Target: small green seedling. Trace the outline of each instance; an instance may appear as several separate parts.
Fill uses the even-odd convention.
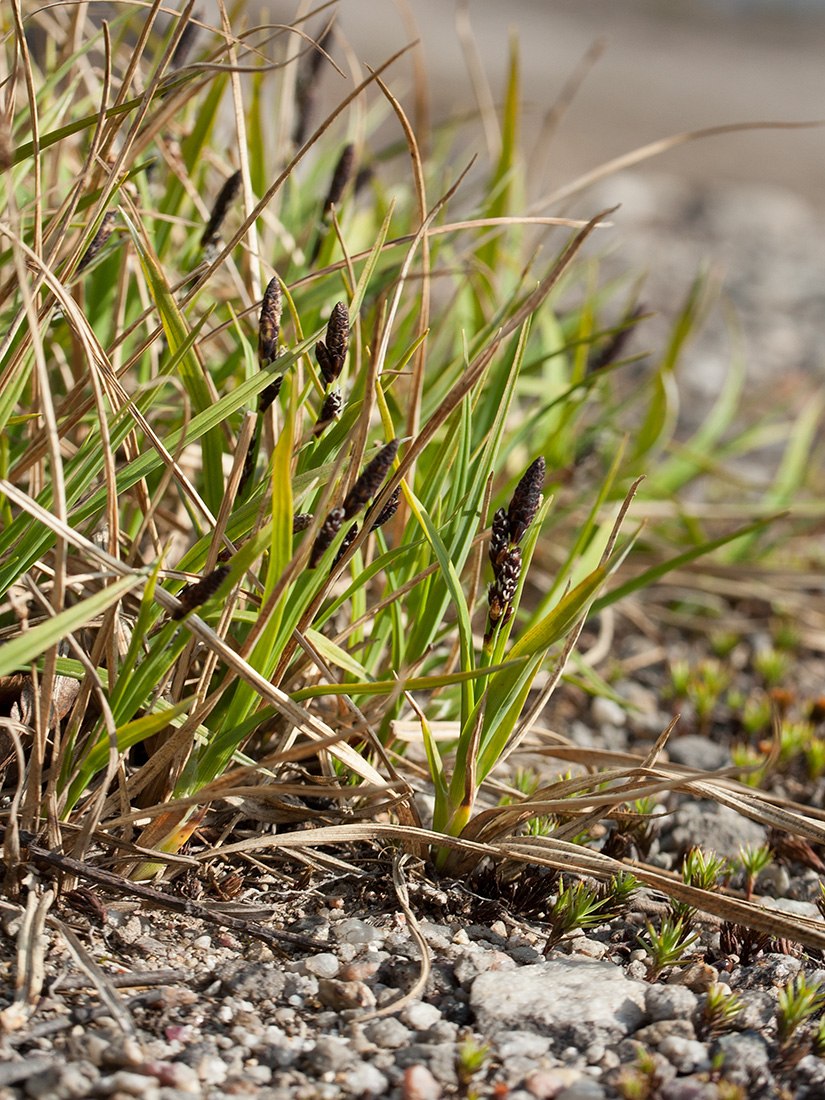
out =
[[[779,992],[779,1008],[777,1014],[777,1032],[781,1043],[786,1044],[801,1024],[825,1006],[825,992],[820,985],[808,983],[804,973],[800,973]]]

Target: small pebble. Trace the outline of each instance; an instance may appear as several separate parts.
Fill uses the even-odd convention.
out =
[[[442,1095],[442,1087],[425,1065],[419,1064],[407,1068],[404,1073],[401,1091],[401,1100],[439,1100]]]
[[[402,1022],[415,1031],[426,1031],[435,1025],[442,1017],[441,1011],[434,1005],[420,1001],[414,1001],[406,1006],[400,1017]]]
[[[365,944],[382,941],[386,938],[384,933],[370,924],[354,918],[349,918],[332,925],[332,933],[335,939],[352,944]]]
[[[365,1036],[379,1048],[390,1049],[396,1049],[408,1045],[412,1039],[411,1031],[394,1017],[388,1017],[376,1021],[365,1028]]]
[[[307,972],[314,975],[319,978],[334,978],[338,974],[339,968],[339,961],[336,955],[329,953],[320,953],[305,959],[304,965]]]

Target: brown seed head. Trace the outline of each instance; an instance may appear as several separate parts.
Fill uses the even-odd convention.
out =
[[[643,305],[637,305],[623,320],[620,327],[612,334],[602,348],[591,355],[588,359],[586,373],[591,374],[608,366],[621,358],[627,343],[644,311]]]
[[[347,520],[357,514],[379,490],[391,466],[399,447],[399,441],[397,437],[385,445],[364,469],[347,496],[344,502],[344,516]]]
[[[370,529],[372,532],[390,521],[395,514],[399,505],[401,493],[401,486],[399,485],[395,490],[383,508],[372,523]],[[368,516],[368,519],[372,517]]]
[[[301,61],[296,82],[296,118],[292,137],[293,143],[297,146],[302,145],[307,135],[308,127],[314,110],[317,94],[318,74],[326,58],[322,50],[329,46],[333,28],[332,19],[316,43],[319,48],[310,50]]]
[[[315,516],[311,513],[298,513],[293,516],[293,527],[292,525],[293,534],[296,534],[308,528]]]
[[[321,410],[313,432],[315,436],[321,435],[330,422],[339,416],[344,404],[343,397],[338,389],[329,391]]]
[[[343,149],[335,168],[330,185],[324,204],[323,212],[325,217],[332,207],[339,204],[345,188],[351,177],[354,165],[355,151],[353,144],[347,144]]]
[[[262,299],[259,321],[259,332],[258,355],[260,367],[264,367],[276,359],[278,355],[278,345],[282,307],[282,297],[279,279],[276,275],[267,286]]]
[[[266,411],[277,398],[281,388],[283,380],[283,375],[278,375],[259,395],[259,411],[262,413]]]
[[[349,317],[346,305],[339,301],[333,308],[327,327],[326,340],[317,342],[315,350],[316,359],[326,386],[332,385],[340,374],[343,368],[348,348],[349,326]]]
[[[489,555],[494,572],[497,578],[507,552],[510,539],[510,526],[507,511],[503,508],[499,508],[495,513],[491,527],[491,532],[489,550]]]
[[[77,272],[82,271],[91,263],[109,239],[115,227],[117,216],[114,211],[107,211],[104,216],[99,228],[92,241],[80,260],[77,267]]]
[[[515,596],[521,569],[522,557],[521,550],[517,545],[508,550],[504,558],[497,580],[498,587],[503,603],[510,604]]]
[[[200,245],[203,250],[217,243],[221,227],[230,206],[240,191],[242,179],[241,171],[237,171],[228,177],[220,191],[213,208],[208,222],[200,241]]]
[[[221,565],[206,576],[182,589],[178,597],[182,606],[171,613],[172,620],[178,621],[183,619],[189,613],[212,597],[217,591],[230,571],[228,565]]]
[[[312,548],[309,561],[309,569],[316,568],[341,527],[345,518],[344,508],[336,507],[329,512],[320,529]]]
[[[340,561],[346,551],[355,539],[359,530],[358,523],[351,526],[347,532],[337,553],[333,561],[332,568]]]
[[[511,500],[508,512],[508,517],[510,528],[510,538],[513,543],[519,543],[537,514],[540,502],[546,466],[544,458],[540,456],[531,464],[518,484]]]

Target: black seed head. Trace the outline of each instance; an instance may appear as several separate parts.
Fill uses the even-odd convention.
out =
[[[82,271],[91,263],[109,239],[115,227],[117,216],[114,211],[108,211],[104,215],[99,228],[92,241],[80,260],[77,267],[77,272]]]
[[[335,168],[323,208],[324,216],[328,214],[332,206],[339,204],[345,188],[351,177],[354,165],[355,151],[353,144],[347,144],[343,149]]]
[[[255,437],[251,440],[245,456],[241,476],[238,485],[238,495],[242,496],[244,490],[255,469],[259,448],[259,441],[258,437],[260,425],[256,429]]]
[[[332,385],[340,374],[343,368],[348,348],[349,328],[349,317],[346,305],[339,301],[333,308],[327,327],[326,340],[317,342],[315,350],[316,359],[326,386]]]
[[[373,531],[390,521],[395,514],[399,505],[401,493],[401,486],[399,485],[392,494],[387,503],[374,520],[371,525],[370,530]]]
[[[298,513],[293,516],[293,534],[296,534],[308,528],[315,516],[311,513]]]
[[[180,592],[178,598],[182,606],[171,613],[172,620],[178,621],[183,619],[189,613],[212,597],[217,591],[230,571],[228,565],[221,565],[206,576],[198,581],[188,585]]]
[[[262,299],[259,323],[259,332],[258,355],[260,367],[264,367],[276,359],[278,355],[278,345],[282,307],[282,298],[279,280],[276,275],[267,286]]]
[[[399,439],[394,439],[381,449],[375,457],[368,463],[348,494],[344,502],[344,518],[351,518],[373,498],[379,490],[391,466],[399,447]]]
[[[502,601],[506,604],[510,604],[515,596],[517,585],[521,570],[521,563],[522,559],[521,550],[517,545],[507,551],[502,563],[497,580],[498,587]]]
[[[620,326],[608,339],[601,349],[593,353],[588,359],[586,373],[591,374],[608,366],[621,358],[628,341],[644,311],[644,307],[638,304],[623,320]]]
[[[359,530],[358,523],[351,526],[347,532],[337,553],[333,561],[332,568],[340,561],[346,551],[355,539]]]
[[[302,60],[296,82],[296,118],[292,138],[295,145],[302,145],[306,137],[316,100],[318,75],[326,57],[320,50],[326,49],[332,36],[333,23],[331,20],[316,43],[321,49],[310,49],[308,53]]]
[[[507,511],[503,508],[499,508],[494,515],[491,531],[489,550],[489,555],[495,575],[498,576],[503,561],[508,549],[510,538],[510,526]]]
[[[327,426],[335,419],[339,416],[344,405],[343,397],[338,389],[329,391],[321,410],[313,432],[315,436],[321,435]]]
[[[508,514],[511,541],[518,544],[537,514],[540,502],[546,467],[544,458],[540,456],[531,464],[518,484],[510,503]]]
[[[240,190],[242,179],[241,171],[237,171],[228,177],[220,191],[213,208],[208,222],[200,241],[200,246],[204,249],[217,243],[221,227],[230,206],[237,196]]]
[[[329,512],[320,529],[312,548],[309,561],[309,569],[316,568],[341,527],[346,516],[343,508],[336,507]]]
[[[194,13],[183,30],[174,51],[169,68],[173,71],[184,66],[199,34],[201,28],[193,21],[200,18],[202,13],[199,11]]]
[[[266,411],[277,398],[281,388],[283,380],[283,375],[279,375],[259,394],[259,411],[262,413]]]

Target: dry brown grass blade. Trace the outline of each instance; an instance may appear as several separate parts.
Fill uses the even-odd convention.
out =
[[[78,967],[86,976],[108,1009],[111,1016],[125,1036],[135,1036],[135,1028],[127,1007],[111,980],[98,965],[72,929],[58,918],[51,917],[49,922],[61,935]]]
[[[416,328],[416,338],[420,343],[413,356],[412,377],[407,402],[406,436],[413,437],[418,430],[426,359],[426,334],[428,330],[430,313],[430,252],[427,228],[433,221],[434,215],[427,216],[427,201],[423,162],[417,137],[399,102],[382,80],[377,77],[377,82],[399,119],[409,150],[413,171],[421,228],[421,296]],[[413,466],[409,476],[412,480]]]
[[[494,100],[472,29],[469,10],[469,0],[459,0],[456,6],[455,24],[472,84],[485,136],[489,162],[494,164],[498,160],[501,150],[501,130]]]
[[[537,200],[529,208],[529,213],[534,213],[548,206],[577,194],[608,176],[664,153],[683,144],[704,138],[739,132],[778,129],[790,130],[825,127],[825,119],[795,122],[775,121],[759,121],[719,125],[680,133],[652,142],[611,160]]]
[[[398,902],[406,918],[407,927],[421,954],[421,962],[419,976],[407,992],[395,1001],[358,1017],[359,1023],[400,1012],[408,1004],[415,1000],[424,992],[431,970],[431,956],[429,948],[410,903],[409,893],[404,875],[404,865],[411,857],[397,853],[393,859],[392,878]]]
[[[543,119],[541,130],[533,146],[526,172],[526,181],[539,181],[545,178],[546,174],[545,170],[550,147],[561,123],[584,81],[603,55],[609,44],[608,38],[599,38],[594,41],[577,64],[573,72],[563,86],[556,100]]]
[[[455,872],[460,876],[467,873],[485,857],[538,865],[569,872],[603,878],[630,870],[646,885],[719,919],[738,923],[820,949],[825,948],[825,927],[816,922],[766,909],[753,902],[747,902],[729,895],[688,886],[675,876],[639,864],[623,863],[576,845],[544,837],[526,838],[493,844],[483,844],[407,826],[374,823],[369,825],[340,825],[275,836],[270,834],[223,846],[209,855],[227,855],[254,850],[277,850],[290,853],[305,848],[382,840],[407,841],[411,839],[437,847],[449,847],[466,854],[465,866]]]
[[[8,1032],[18,1030],[24,1026],[34,1011],[41,996],[45,972],[46,937],[44,931],[48,911],[55,898],[55,892],[50,889],[38,895],[32,875],[28,877],[28,890],[23,917],[17,937],[17,946],[14,997],[11,1004],[0,1012],[0,1030]]]

